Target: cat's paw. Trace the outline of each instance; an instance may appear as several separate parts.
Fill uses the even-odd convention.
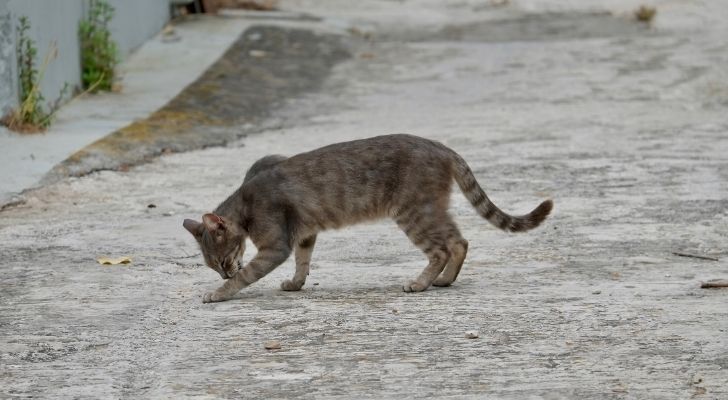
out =
[[[289,280],[284,280],[281,284],[281,289],[285,291],[298,291],[302,289],[303,283],[299,284],[296,283],[291,280],[287,279]]]
[[[203,303],[219,302],[222,301],[227,300],[215,292],[207,292],[203,297]]]
[[[442,276],[435,279],[432,284],[433,286],[442,287],[447,287],[452,285],[452,281],[449,280],[442,277]]]
[[[403,285],[403,291],[406,292],[419,292],[424,291],[428,287],[423,284],[422,284],[417,281],[411,281]]]

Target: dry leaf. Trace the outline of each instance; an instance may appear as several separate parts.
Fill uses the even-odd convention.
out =
[[[175,30],[174,26],[173,26],[169,24],[163,28],[162,33],[164,35],[173,35],[176,33]]]
[[[133,260],[129,257],[124,256],[124,257],[113,258],[103,257],[98,258],[97,260],[100,264],[105,265],[109,265],[130,264]]]
[[[635,16],[637,20],[644,22],[649,22],[655,17],[657,10],[655,7],[645,6],[647,5],[641,5],[635,12]]]

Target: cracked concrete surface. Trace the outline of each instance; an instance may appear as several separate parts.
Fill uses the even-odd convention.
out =
[[[541,40],[487,40],[480,29],[458,38],[413,32],[495,19],[512,28],[540,13],[556,12],[572,24],[588,11],[591,26],[604,9],[577,9],[569,1],[548,2],[553,8],[522,1],[503,7],[483,7],[471,0],[450,8],[438,1],[413,0],[401,2],[373,2],[343,10],[332,1],[282,3],[324,17],[321,24],[350,24],[371,40],[358,48],[355,58],[338,66],[319,92],[292,99],[266,122],[270,128],[228,146],[166,156],[125,172],[105,171],[56,183],[28,194],[27,204],[0,213],[1,294],[0,305],[0,396],[158,398],[480,398],[719,399],[728,396],[727,290],[699,290],[699,281],[728,276],[726,244],[728,225],[727,53],[726,28],[718,22],[728,9],[720,2],[665,2],[653,29]],[[471,249],[455,286],[406,295],[399,286],[422,270],[426,260],[389,220],[321,234],[314,252],[311,274],[303,292],[281,292],[277,285],[293,273],[292,259],[227,303],[201,304],[201,295],[221,282],[215,273],[203,266],[194,242],[180,223],[212,209],[241,183],[244,170],[257,158],[270,153],[292,154],[338,141],[394,132],[408,132],[440,140],[463,155],[494,202],[511,213],[528,211],[546,196],[555,199],[555,214],[539,229],[522,235],[500,233],[479,218],[459,192],[453,196],[452,211]],[[93,260],[101,255],[131,255],[135,261],[130,266],[100,266]],[[673,251],[716,257],[713,261],[674,256]],[[281,341],[282,349],[267,352],[262,345],[271,338]],[[467,330],[478,330],[479,339],[465,339]],[[621,1],[626,10],[639,4]]]

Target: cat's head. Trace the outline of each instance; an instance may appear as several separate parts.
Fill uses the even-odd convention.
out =
[[[189,219],[184,220],[183,225],[195,238],[199,244],[203,256],[207,266],[219,273],[223,279],[229,279],[236,273],[239,268],[238,261],[242,258],[245,248],[245,243],[246,235],[234,224],[215,214],[209,213],[202,216],[202,223]]]

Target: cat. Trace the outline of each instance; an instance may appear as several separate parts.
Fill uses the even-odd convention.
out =
[[[466,162],[455,152],[441,143],[412,135],[396,134],[334,144],[287,158],[279,155],[267,156],[255,162],[245,176],[243,184],[211,213],[204,214],[201,222],[187,219],[182,224],[197,240],[206,264],[226,281],[221,287],[203,296],[204,303],[228,300],[240,290],[262,278],[295,253],[296,270],[292,279],[282,281],[281,288],[287,291],[300,290],[307,278],[312,253],[318,232],[389,216],[427,256],[429,263],[418,277],[402,286],[405,292],[420,292],[431,286],[450,286],[457,278],[467,253],[468,243],[461,235],[447,210],[453,178],[468,200],[481,216],[500,229],[513,232],[527,231],[540,225],[551,212],[553,205],[551,200],[544,201],[530,213],[522,216],[510,216],[493,204],[478,183]],[[250,238],[259,251],[248,264],[241,268],[238,264],[244,253],[246,238]]]

